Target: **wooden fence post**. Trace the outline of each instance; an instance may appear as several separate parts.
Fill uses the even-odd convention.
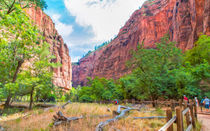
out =
[[[189,112],[190,111],[188,111],[185,116],[186,116],[187,127],[190,125]],[[187,103],[188,102],[185,102],[184,109],[187,109],[188,108]]]
[[[190,103],[190,110],[192,121],[193,128],[195,129],[195,127],[196,127],[194,114],[193,107],[192,103]]]
[[[189,99],[189,104],[193,102],[191,101],[193,100]]]
[[[174,101],[172,99],[171,102],[171,108],[173,112],[175,109],[174,105]]]
[[[166,112],[167,119],[166,117],[167,123],[171,118],[172,120],[172,110],[171,109],[167,109]],[[173,131],[173,124],[166,130],[169,131]]]
[[[176,110],[176,114],[177,120],[176,118],[177,127],[177,131],[183,131],[183,124],[182,111],[180,107],[177,107]]]
[[[182,99],[179,99],[179,105],[182,110]]]

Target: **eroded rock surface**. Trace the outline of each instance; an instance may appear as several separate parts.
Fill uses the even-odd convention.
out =
[[[45,14],[42,10],[33,8],[31,8],[27,10],[27,12],[34,21],[35,23],[43,33],[44,36],[46,41],[50,44],[50,50],[52,53],[52,54],[56,56],[56,59],[52,60],[55,62],[58,62],[62,64],[62,66],[57,68],[55,68],[53,69],[54,73],[53,78],[53,83],[57,86],[62,87],[65,89],[71,89],[72,72],[71,59],[69,55],[69,50],[66,44],[64,44],[63,38],[59,35],[51,18]]]
[[[96,51],[92,53],[88,56],[80,60],[78,64],[73,66],[73,86],[81,85],[85,85],[87,81],[86,79],[88,76],[92,78],[96,76],[108,78],[119,78],[126,74],[127,74],[131,71],[125,66],[126,61],[127,61],[131,58],[130,49],[136,49],[138,43],[144,42],[145,48],[153,48],[155,43],[160,41],[160,38],[166,34],[170,34],[170,39],[177,42],[177,47],[181,48],[184,51],[191,48],[195,45],[193,43],[197,40],[200,34],[210,35],[210,0],[151,0],[144,3],[141,9],[137,10],[133,13],[131,17],[126,23],[124,27],[120,29],[119,33],[115,39],[108,45],[100,50]]]

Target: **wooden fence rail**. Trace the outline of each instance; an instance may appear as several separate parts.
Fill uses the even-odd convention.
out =
[[[193,128],[196,129],[196,124],[197,108],[195,102],[191,103],[189,104],[185,103],[184,105],[184,109],[182,109],[182,105],[184,104],[181,104],[181,106],[176,107],[176,114],[173,118],[172,115],[172,109],[168,109],[166,110],[167,122],[163,127],[158,130],[161,131],[171,131],[175,130],[173,128],[173,124],[176,123],[177,129],[177,131],[184,131],[184,117],[185,115],[186,123],[187,126],[185,131],[189,131],[193,129]]]

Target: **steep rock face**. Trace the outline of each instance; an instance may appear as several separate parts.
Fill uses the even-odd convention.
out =
[[[141,9],[134,12],[131,17],[126,23],[124,27],[120,29],[118,36],[108,45],[100,50],[96,51],[92,53],[88,56],[80,60],[78,64],[73,66],[73,86],[81,85],[85,85],[87,81],[86,78],[91,76],[92,78],[96,76],[108,78],[119,78],[126,74],[130,73],[130,69],[126,68],[125,63],[131,58],[130,49],[136,49],[138,43],[144,42],[145,48],[151,48],[155,47],[155,43],[160,41],[161,37],[168,33],[171,40],[177,42],[176,46],[180,48],[184,51],[191,48],[195,45],[193,43],[197,40],[200,34],[210,35],[210,0],[151,0],[144,3]]]
[[[53,22],[50,17],[45,14],[42,10],[33,8],[31,8],[26,11],[29,15],[34,21],[43,34],[45,38],[45,39],[50,45],[50,50],[52,53],[52,54],[56,56],[56,59],[53,60],[53,62],[58,62],[62,64],[62,66],[57,68],[54,68],[53,71],[54,71],[53,78],[53,82],[56,86],[63,87],[63,88],[68,90],[71,89],[72,72],[71,59],[69,55],[69,50],[66,44],[65,45],[61,36],[60,36],[55,28],[55,26]]]

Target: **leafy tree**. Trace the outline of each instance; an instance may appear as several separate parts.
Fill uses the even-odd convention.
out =
[[[30,94],[30,110],[32,107],[33,100],[34,92],[43,92],[38,95],[44,95],[48,94],[51,90],[52,84],[52,72],[49,67],[57,67],[58,65],[54,63],[50,63],[50,61],[53,57],[50,54],[49,49],[49,45],[42,41],[42,37],[36,27],[32,25],[28,17],[22,10],[19,6],[15,6],[16,10],[9,14],[5,14],[4,11],[0,12],[0,19],[1,17],[0,25],[1,29],[0,44],[0,65],[1,69],[0,70],[1,77],[0,83],[2,83],[4,89],[3,90],[6,95],[7,99],[4,106],[8,107],[10,103],[12,97],[19,95],[23,95]]]
[[[195,65],[204,63],[206,60],[209,64],[210,62],[210,36],[205,35],[201,35],[198,40],[195,44],[195,47],[190,50],[186,51],[185,56],[185,60],[186,62],[190,62],[190,64],[194,66]]]
[[[0,71],[2,75],[1,76],[1,80],[0,80],[3,84],[14,83],[16,82],[17,77],[20,72],[21,67],[25,61],[31,59],[34,55],[35,54],[37,49],[38,49],[37,42],[38,44],[40,38],[38,30],[31,24],[29,19],[26,14],[22,12],[21,8],[15,5],[16,11],[8,15],[5,15],[3,11],[1,12],[0,13],[0,17],[1,21],[0,22],[1,32],[0,41],[1,45],[0,50],[0,55],[1,69]],[[7,100],[5,104],[7,106],[9,105],[11,97],[11,86],[8,86],[8,95]]]
[[[41,48],[36,52],[37,54],[35,58],[33,58],[33,61],[31,67],[27,67],[30,69],[26,72],[28,73],[27,81],[31,84],[27,86],[31,88],[30,93],[30,104],[29,109],[33,109],[32,108],[34,93],[38,92],[40,93],[41,91],[41,95],[45,94],[46,95],[51,93],[52,89],[52,74],[53,76],[51,69],[48,67],[54,67],[58,66],[54,63],[50,63],[50,61],[53,57],[50,54],[49,50],[49,46],[48,44],[44,42],[43,44],[39,46]],[[23,76],[27,76],[26,74]],[[25,79],[20,79],[23,80]]]
[[[16,7],[14,6],[19,5],[22,9],[29,8],[30,8],[34,6],[36,7],[40,7],[42,9],[46,9],[47,7],[45,0],[1,0],[0,3],[0,10],[6,10],[6,13],[9,14],[15,10],[16,10]]]
[[[103,78],[95,77],[94,79],[90,78],[88,78],[89,82],[88,81],[88,86],[82,87],[77,89],[79,98],[80,101],[85,102],[91,102],[97,100],[95,101],[105,100],[122,99],[123,99],[122,89],[118,84],[113,81],[115,80],[110,79],[110,80]]]
[[[186,51],[185,56],[185,61],[184,65],[187,69],[192,75],[196,82],[195,83],[198,88],[201,89],[202,94],[206,96],[209,96],[210,92],[210,71],[210,64],[209,66],[210,60],[210,36],[205,35],[201,35],[198,40],[195,44],[195,47],[190,50]]]
[[[157,43],[156,45],[156,49],[150,48],[152,49],[146,49],[142,47],[145,45],[139,45],[137,51],[133,51],[133,58],[130,63],[129,63],[131,67],[136,68],[133,70],[133,74],[137,81],[137,83],[135,89],[136,91],[138,88],[139,95],[144,95],[145,98],[150,98],[153,100],[155,100],[162,96],[164,91],[167,89],[176,94],[173,90],[169,90],[174,87],[174,84],[170,82],[173,78],[173,76],[169,74],[171,70],[180,68],[180,67],[182,63],[182,55],[181,50],[175,47],[175,43],[174,42],[170,42],[168,37],[166,36],[162,38],[161,43]]]
[[[79,101],[84,102],[92,102],[94,100],[94,96],[92,94],[93,90],[92,87],[86,87],[88,86],[84,87],[80,87],[82,88],[78,91]]]
[[[131,74],[130,75],[126,75],[125,77],[120,78],[118,82],[119,82],[120,87],[121,91],[122,94],[124,99],[133,99],[131,98],[142,99],[138,97],[145,97],[142,95],[138,95],[142,93],[139,92],[139,90],[135,90],[138,88],[134,88],[137,86],[137,82],[138,82],[135,76]],[[142,89],[141,91],[143,91]]]
[[[201,36],[196,44],[194,48],[188,51],[184,54],[176,47],[174,42],[170,42],[168,37],[166,36],[162,38],[161,42],[156,44],[156,48],[145,49],[143,44],[139,45],[136,51],[133,51],[133,58],[128,62],[128,66],[133,69],[132,73],[123,77],[116,81],[112,80],[108,80],[104,78],[95,77],[94,79],[88,78],[88,86],[78,89],[78,93],[80,101],[87,102],[91,102],[95,100],[102,100],[125,99],[148,99],[155,100],[159,98],[169,99],[176,99],[181,98],[184,94],[191,98],[195,96],[208,95],[210,94],[209,81],[210,76],[209,55],[209,36]]]

